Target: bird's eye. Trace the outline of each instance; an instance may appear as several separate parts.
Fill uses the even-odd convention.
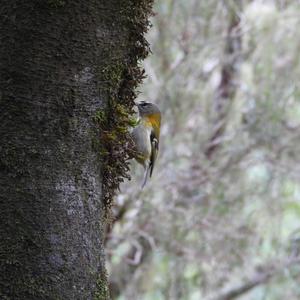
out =
[[[143,106],[147,106],[149,104],[145,102],[144,102],[140,104]]]

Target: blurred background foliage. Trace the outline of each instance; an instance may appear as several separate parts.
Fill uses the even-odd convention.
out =
[[[140,187],[143,169],[132,162],[132,180],[122,186],[114,207],[115,221],[110,228],[107,240],[108,267],[113,299],[149,300],[172,299],[206,300],[221,299],[267,300],[300,299],[300,163],[300,0],[249,1],[156,0],[152,22],[153,26],[148,35],[153,54],[143,63],[148,76],[141,90],[140,100],[151,100],[159,105],[163,114],[160,151],[153,177],[141,192]]]

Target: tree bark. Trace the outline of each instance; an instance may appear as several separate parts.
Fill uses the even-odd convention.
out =
[[[105,222],[103,201],[105,185],[104,172],[107,168],[107,161],[102,158],[96,143],[101,131],[94,122],[94,116],[98,111],[107,107],[111,101],[123,101],[113,95],[120,94],[120,90],[128,88],[133,99],[135,84],[124,86],[125,76],[129,76],[129,70],[136,67],[137,59],[143,57],[144,53],[133,54],[139,47],[145,51],[145,45],[137,45],[143,32],[137,32],[138,24],[147,24],[147,11],[135,18],[136,9],[148,8],[150,1],[82,0],[2,0],[0,8],[0,196],[1,241],[0,252],[0,299],[108,299],[103,247]],[[110,110],[110,118],[115,119],[114,110]],[[123,107],[134,105],[131,100]],[[126,80],[141,80],[133,77]]]

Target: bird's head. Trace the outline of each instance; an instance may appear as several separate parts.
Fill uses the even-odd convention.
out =
[[[137,104],[140,116],[142,117],[151,115],[155,115],[156,114],[160,115],[160,111],[158,107],[154,104],[150,102],[142,101]]]
[[[139,112],[140,117],[144,125],[151,127],[154,131],[157,137],[159,137],[161,121],[161,113],[158,107],[154,104],[150,102],[142,101],[137,104]]]

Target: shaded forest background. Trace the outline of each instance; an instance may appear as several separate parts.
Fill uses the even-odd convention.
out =
[[[116,200],[115,215],[116,219],[107,240],[107,254],[112,293],[116,299],[187,299],[191,300],[212,299],[275,300],[300,298],[300,269],[299,262],[300,240],[300,148],[300,91],[299,87],[300,11],[299,1],[241,1],[157,0],[154,9],[156,13],[152,20],[153,26],[148,35],[153,54],[145,62],[147,77],[138,100],[152,100],[160,106],[163,113],[160,154],[153,176],[144,190],[139,190],[143,172],[140,166],[132,165],[132,181],[124,183]]]

